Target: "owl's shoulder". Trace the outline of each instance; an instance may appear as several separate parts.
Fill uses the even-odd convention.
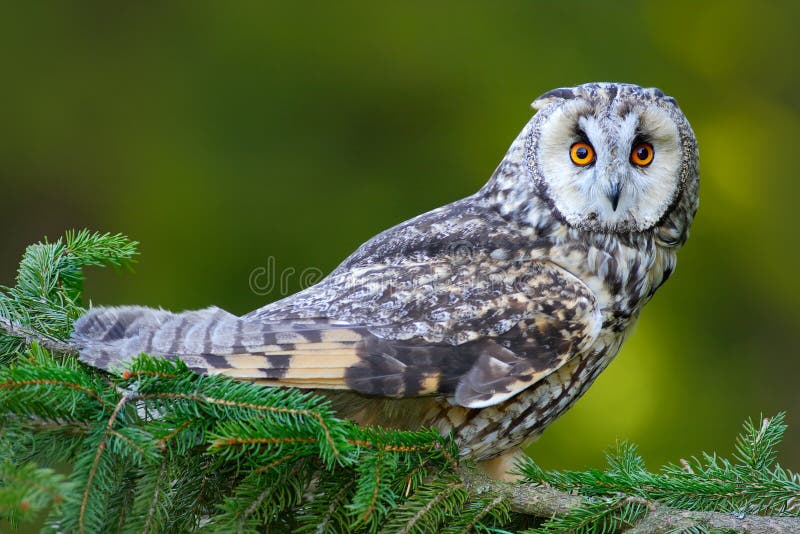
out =
[[[539,257],[551,244],[552,226],[532,225],[513,214],[503,213],[499,206],[476,194],[420,215],[381,232],[367,241],[348,257],[332,272],[331,276],[342,275],[353,269],[378,264],[389,264],[418,263],[444,257],[451,258],[477,257],[481,255],[503,259],[534,255]],[[541,217],[538,222],[545,222],[545,218]]]

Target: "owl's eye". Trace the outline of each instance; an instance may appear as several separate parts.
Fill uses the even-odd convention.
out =
[[[654,148],[648,143],[640,143],[632,148],[630,159],[633,164],[642,167],[648,166],[653,161],[654,155]]]
[[[583,142],[577,142],[572,145],[570,149],[570,156],[573,163],[579,166],[586,166],[595,161],[595,153],[593,148],[589,143]]]

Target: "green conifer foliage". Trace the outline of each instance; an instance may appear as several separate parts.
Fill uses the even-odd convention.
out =
[[[130,266],[137,244],[122,236],[79,231],[58,240],[29,246],[22,260],[15,288],[0,288],[0,518],[13,527],[46,515],[46,530],[57,532],[237,532],[292,531],[308,533],[361,532],[509,532],[531,527],[530,532],[619,532],[642,525],[664,506],[678,514],[691,511],[785,519],[800,527],[800,477],[776,464],[776,449],[786,429],[782,414],[757,424],[748,422],[736,442],[736,454],[731,461],[709,454],[650,473],[633,445],[621,444],[608,454],[607,469],[546,473],[530,459],[518,464],[522,484],[476,483],[471,466],[460,461],[454,442],[432,430],[413,432],[360,427],[337,417],[326,400],[307,392],[285,388],[266,388],[220,376],[197,376],[181,362],[141,355],[113,376],[79,363],[69,342],[72,322],[82,314],[83,266]],[[533,512],[524,498],[516,497],[515,488],[534,492],[546,485],[551,500],[565,498],[576,505],[551,504],[552,513]],[[729,516],[697,516],[682,532],[710,532],[707,521]]]

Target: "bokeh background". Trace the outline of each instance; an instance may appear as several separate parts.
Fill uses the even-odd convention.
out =
[[[274,261],[276,270],[295,268],[287,289],[296,290],[306,267],[327,272],[368,237],[407,218],[474,192],[483,184],[531,113],[528,103],[549,88],[609,79],[659,87],[677,98],[697,133],[701,152],[701,209],[675,275],[647,307],[636,332],[589,392],[529,450],[549,469],[601,466],[604,450],[620,438],[638,443],[651,467],[707,450],[728,454],[743,419],[787,409],[790,428],[780,457],[787,467],[800,470],[800,356],[800,289],[797,220],[800,179],[798,164],[800,3],[760,1],[593,2],[577,1],[334,3],[201,2],[6,3],[0,13],[0,284],[11,284],[24,245],[75,227],[125,233],[143,244],[135,274],[99,270],[89,273],[86,296],[98,304],[136,303],[181,310],[215,304],[241,314],[282,296],[280,283],[268,294],[251,290],[250,274]]]

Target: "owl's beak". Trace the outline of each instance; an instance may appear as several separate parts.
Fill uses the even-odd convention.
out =
[[[621,186],[619,182],[614,182],[611,186],[607,193],[607,197],[611,204],[613,210],[616,211],[618,206],[621,192]]]

